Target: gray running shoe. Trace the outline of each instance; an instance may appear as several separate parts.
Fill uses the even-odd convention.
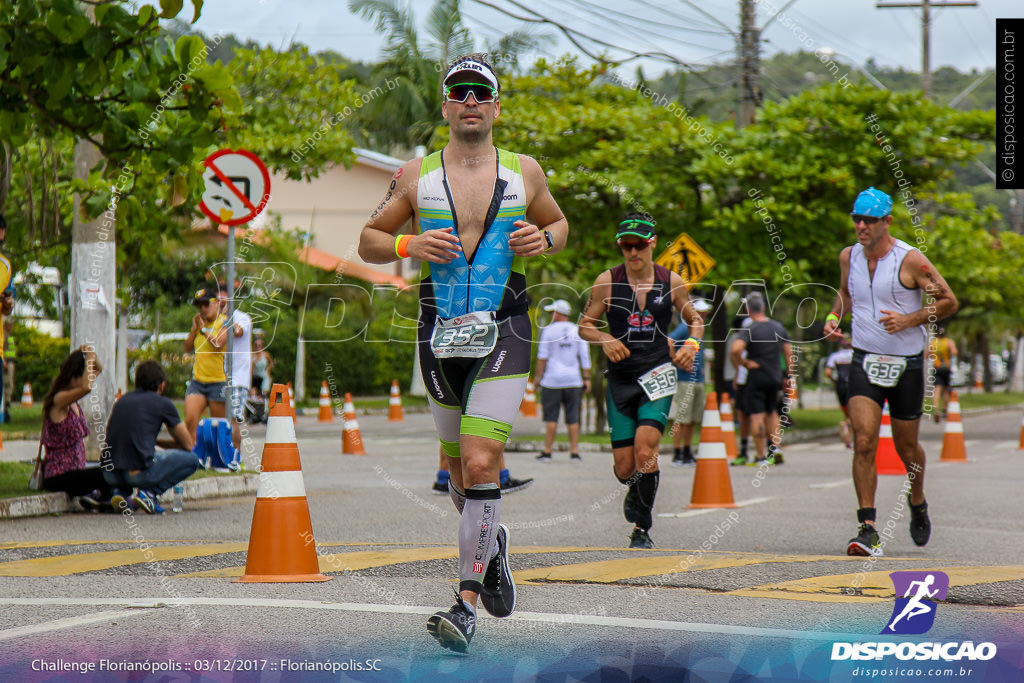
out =
[[[480,596],[484,608],[493,616],[503,618],[512,614],[515,608],[516,596],[516,586],[509,566],[508,553],[508,545],[509,533],[508,528],[503,524],[499,524],[496,539],[498,552],[490,561],[484,576]]]
[[[857,536],[849,541],[847,551],[847,555],[852,556],[871,556],[878,557],[882,556],[883,552],[879,536],[876,529],[870,525],[864,523],[859,527],[859,531]]]
[[[427,619],[427,630],[438,642],[444,648],[458,652],[466,652],[475,632],[476,617],[466,603],[456,591],[457,602],[447,611],[439,611]]]

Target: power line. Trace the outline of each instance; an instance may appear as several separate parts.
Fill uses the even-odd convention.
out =
[[[565,35],[568,40],[589,58],[600,63],[607,63],[608,60],[595,54],[581,43],[581,39],[605,47],[632,54],[628,58],[615,61],[621,64],[638,59],[649,58],[663,61],[681,66],[688,69],[698,77],[703,79],[702,75],[694,69],[694,65],[666,52],[660,51],[652,51],[640,52],[619,46],[583,33],[525,6],[516,0],[509,0],[507,2],[534,16],[526,16],[518,15],[506,9],[486,0],[472,0],[477,3],[489,7],[515,19],[531,23],[544,23],[552,25]]]
[[[583,0],[569,0],[574,5],[581,6],[583,10],[588,10],[588,4],[591,8],[599,10],[604,14],[617,15],[623,17],[624,21],[641,21],[646,23],[650,23],[667,28],[671,28],[670,26],[647,20],[622,12],[598,5],[595,3],[588,3]],[[716,48],[706,45],[694,43],[679,39],[678,37],[658,32],[651,29],[643,28],[630,25],[631,28],[644,31],[656,36],[671,40],[677,43],[703,49],[712,50]],[[598,27],[606,31],[607,25]],[[594,22],[588,22],[594,25]]]

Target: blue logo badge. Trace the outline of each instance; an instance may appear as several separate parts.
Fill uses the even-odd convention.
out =
[[[936,602],[946,599],[949,582],[948,575],[940,571],[902,571],[890,573],[897,598],[892,614],[887,625],[880,634],[916,635],[926,633],[933,625],[937,606]]]

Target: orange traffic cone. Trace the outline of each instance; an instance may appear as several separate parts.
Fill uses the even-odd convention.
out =
[[[21,406],[24,408],[31,408],[33,405],[33,400],[32,391],[30,383],[26,382],[24,385],[23,392],[21,399]]]
[[[523,417],[538,417],[535,390],[532,382],[528,377],[525,393],[521,405],[520,412]]]
[[[119,388],[115,397],[115,402],[121,398],[123,394],[122,390],[123,389]]]
[[[1022,422],[1021,433],[1020,437],[1019,450],[1024,450],[1024,417],[1022,417]]]
[[[366,455],[358,423],[352,398],[350,393],[346,393],[345,398],[344,407],[342,447],[342,454],[362,455]]]
[[[4,448],[3,450],[2,432],[0,432],[0,452],[3,452]]]
[[[786,397],[790,410],[796,409],[799,396],[796,381],[795,379],[791,379],[788,383],[788,387]]]
[[[879,436],[876,449],[876,470],[879,475],[905,475],[907,471],[903,462],[899,457],[896,451],[892,433],[891,421],[888,402],[884,406],[879,431]]]
[[[327,423],[333,422],[333,417],[331,405],[331,400],[327,382],[323,380],[319,400],[319,405],[318,422]]]
[[[968,462],[966,451],[961,412],[957,392],[953,391],[947,407],[947,419],[945,425],[943,443],[939,462]]]
[[[299,453],[287,398],[287,387],[275,383],[270,394],[271,407],[268,419],[259,485],[257,492],[246,563],[245,574],[234,582],[324,582],[333,578],[321,574],[312,532],[311,519],[303,481]]]
[[[733,495],[726,449],[722,438],[721,419],[718,411],[717,396],[715,392],[708,392],[706,399],[705,408],[702,421],[700,442],[696,456],[697,462],[689,508],[736,508]]]
[[[725,445],[727,456],[731,460],[738,456],[738,449],[735,436],[735,428],[733,415],[729,393],[723,393],[722,395],[720,416],[723,441]]]
[[[291,381],[287,383],[288,400],[290,408],[291,416],[294,424],[297,422],[297,416],[294,397],[294,394]]]
[[[393,380],[390,392],[389,401],[389,421],[403,421],[403,411],[399,386],[397,380]]]

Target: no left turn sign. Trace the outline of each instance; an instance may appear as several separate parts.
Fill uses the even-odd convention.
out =
[[[262,212],[270,198],[270,178],[268,170],[255,154],[246,150],[222,149],[212,154],[204,160],[205,171],[203,176],[205,187],[200,208],[213,222],[229,226],[236,226],[250,221]]]

